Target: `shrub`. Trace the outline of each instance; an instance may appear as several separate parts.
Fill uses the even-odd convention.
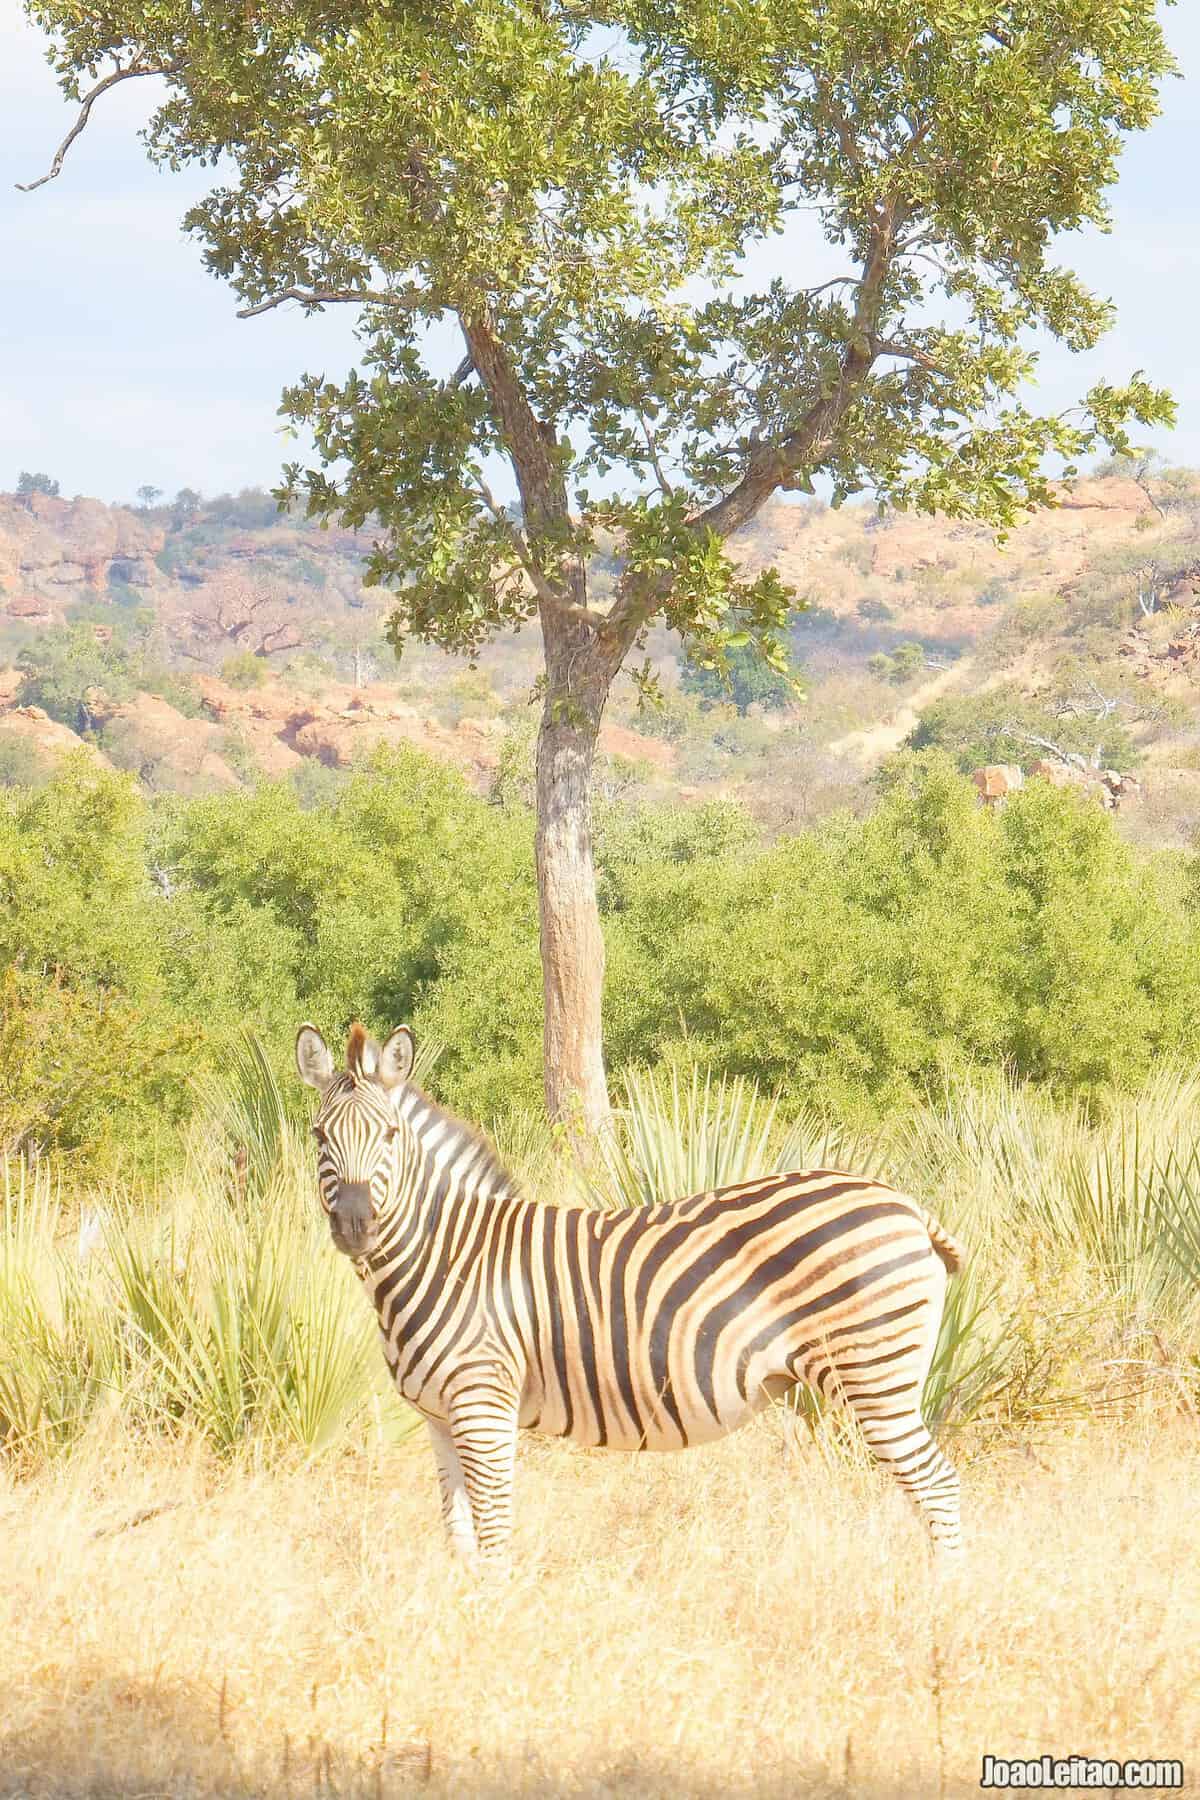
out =
[[[867,667],[870,673],[878,679],[899,685],[911,680],[922,671],[925,663],[925,649],[919,642],[909,641],[899,644],[892,653],[879,652],[868,659]]]
[[[306,1016],[336,1037],[357,1017],[379,1029],[404,1021],[443,1043],[438,1093],[480,1123],[536,1112],[541,1103],[541,985],[532,819],[518,797],[490,806],[447,769],[406,750],[380,753],[324,790],[301,794],[294,779],[201,798],[145,800],[128,779],[70,758],[42,788],[0,791],[0,965],[8,968],[0,1018],[0,1141],[50,1150],[80,1177],[120,1165],[137,1172],[180,1152],[180,1128],[195,1109],[195,1079],[227,1063],[244,1024],[256,1028],[275,1067],[285,1068],[296,1024]],[[1111,817],[1073,793],[1034,783],[998,813],[984,809],[945,751],[903,752],[885,767],[874,812],[860,820],[841,814],[766,847],[740,805],[634,807],[616,800],[597,808],[596,843],[607,950],[607,1050],[610,1067],[707,1065],[779,1092],[791,1108],[818,1102],[866,1123],[1001,1064],[1054,1095],[1096,1108],[1138,1083],[1160,1060],[1200,1049],[1200,881],[1195,860],[1139,857],[1116,833]]]
[[[836,554],[840,560],[864,575],[869,574],[872,568],[874,559],[874,549],[867,536],[849,539],[837,547]]]
[[[220,668],[221,678],[236,689],[247,690],[263,685],[267,681],[269,672],[264,659],[244,650],[234,654],[224,660]]]
[[[777,710],[794,703],[797,697],[799,674],[795,663],[789,658],[786,674],[769,667],[751,645],[729,651],[723,668],[707,668],[686,659],[682,668],[681,685],[685,693],[693,694],[706,706],[732,703],[743,716],[756,703],[766,709]]]
[[[610,975],[621,983],[610,1007],[610,1050],[617,1065],[686,1045],[691,1056],[778,1088],[794,1102],[821,1094],[852,1116],[870,1116],[942,1087],[950,1072],[1004,1063],[1063,1094],[1095,1095],[1104,1085],[1136,1082],[1154,1058],[1198,1042],[1200,991],[1191,944],[1196,928],[1170,884],[1122,845],[1107,814],[1079,797],[1041,784],[1013,798],[999,817],[977,806],[976,795],[944,755],[898,758],[880,805],[864,822],[830,819],[815,830],[757,853],[687,865],[638,864],[623,876],[624,903],[613,923]]]
[[[101,691],[116,703],[130,699],[135,691],[128,656],[116,642],[99,641],[90,624],[82,621],[45,633],[18,655],[17,664],[23,676],[19,697],[21,704],[41,706],[52,718],[76,730],[88,730],[93,722],[87,698],[89,688]]]
[[[2,733],[0,737],[0,788],[14,787],[31,788],[41,786],[50,777],[51,765],[38,751],[34,745],[12,733]]]

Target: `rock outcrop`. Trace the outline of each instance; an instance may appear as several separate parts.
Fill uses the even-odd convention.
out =
[[[207,720],[189,718],[156,694],[139,693],[127,702],[115,703],[94,689],[87,694],[88,709],[105,733],[105,741],[122,766],[133,771],[150,786],[186,792],[209,788],[235,788],[241,781],[225,755],[228,748],[224,732]]]
[[[1142,798],[1142,785],[1136,777],[1116,770],[1095,768],[1078,754],[1068,753],[1060,758],[1041,758],[1031,766],[1030,777],[1047,781],[1059,788],[1077,788],[1098,800],[1106,810],[1116,811],[1124,804]],[[971,779],[978,791],[982,803],[987,806],[1001,805],[1011,793],[1025,786],[1025,775],[1019,767],[1006,765],[986,765],[972,772]]]
[[[0,713],[0,742],[19,742],[49,764],[59,761],[68,753],[82,751],[99,766],[109,768],[113,765],[95,746],[86,742],[68,727],[52,720],[42,708],[35,706],[13,707]],[[0,681],[10,672],[4,671]]]
[[[20,498],[0,494],[0,605],[10,611],[14,600],[42,599],[61,604],[107,593],[113,584],[148,590],[166,585],[155,559],[166,541],[163,528],[127,509],[84,498],[68,500],[37,493]]]
[[[1108,810],[1118,810],[1123,804],[1142,798],[1142,783],[1131,774],[1111,769],[1097,769],[1075,753],[1061,759],[1042,758],[1033,765],[1030,773],[1059,787],[1076,787],[1095,797]]]

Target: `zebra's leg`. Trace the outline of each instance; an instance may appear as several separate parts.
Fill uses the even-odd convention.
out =
[[[957,1562],[963,1554],[959,1502],[959,1478],[953,1465],[932,1439],[920,1411],[920,1388],[916,1385],[875,1394],[856,1388],[845,1377],[840,1384],[843,1395],[855,1414],[863,1436],[878,1463],[890,1473],[915,1502],[926,1523],[939,1561]]]
[[[466,1562],[473,1563],[479,1555],[470,1500],[463,1471],[450,1427],[438,1420],[429,1417],[426,1421],[436,1461],[443,1522],[450,1548]]]
[[[449,1420],[455,1453],[462,1470],[473,1519],[475,1537],[481,1557],[494,1564],[503,1561],[512,1529],[514,1471],[518,1420],[518,1400],[509,1383],[489,1370],[458,1386],[449,1400]]]

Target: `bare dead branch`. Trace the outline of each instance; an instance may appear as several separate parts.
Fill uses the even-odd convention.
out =
[[[260,658],[302,647],[306,640],[293,627],[281,624],[270,628],[265,631],[254,654]]]
[[[193,645],[209,648],[229,644],[262,657],[301,647],[312,639],[305,621],[285,610],[289,602],[283,587],[277,582],[256,583],[225,572],[203,586],[195,609],[182,616]],[[200,661],[205,660],[186,641],[180,646],[182,653]]]
[[[156,75],[168,76],[176,72],[177,64],[147,66],[136,64],[116,69],[97,83],[84,97],[78,117],[56,151],[47,173],[31,183],[16,183],[17,190],[31,193],[59,175],[71,146],[86,127],[94,104],[106,91],[127,80]]]
[[[1149,486],[1149,480],[1153,458],[1151,454],[1141,458],[1136,465],[1133,474],[1134,483],[1144,495],[1157,515],[1161,518],[1165,516],[1162,508]]]
[[[1063,765],[1086,773],[1098,771],[1100,767],[1100,751],[1102,746],[1097,745],[1090,762],[1079,752],[1066,751],[1060,746],[1035,734],[1025,732],[1008,723],[990,728],[989,736],[1010,736],[1016,742],[1046,750],[1058,759]]]
[[[1091,693],[1091,697],[1077,695],[1068,697],[1056,705],[1055,712],[1057,717],[1086,716],[1107,719],[1120,707],[1134,708],[1134,703],[1125,697],[1105,695],[1091,676],[1084,678]]]
[[[178,1508],[183,1502],[175,1500],[138,1509],[127,1518],[115,1524],[96,1528],[89,1534],[92,1541],[112,1536],[137,1527],[161,1515]]]

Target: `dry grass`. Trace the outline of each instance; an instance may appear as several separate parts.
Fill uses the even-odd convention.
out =
[[[739,1085],[630,1086],[623,1149],[607,1169],[611,1204],[762,1168],[839,1161],[892,1170],[972,1245],[969,1272],[954,1285],[938,1411],[957,1425],[970,1558],[965,1576],[935,1588],[921,1530],[834,1414],[810,1437],[795,1418],[776,1413],[718,1447],[675,1458],[625,1458],[528,1440],[522,1446],[514,1575],[476,1584],[442,1547],[432,1457],[383,1386],[368,1313],[327,1242],[302,1144],[278,1099],[254,1112],[247,1208],[211,1157],[156,1197],[89,1196],[82,1212],[41,1176],[0,1185],[0,1521],[0,1799],[355,1796],[668,1795],[948,1800],[977,1792],[983,1754],[1182,1758],[1200,1794],[1200,1163],[1200,1088],[1170,1071],[1095,1124],[999,1081],[894,1123],[878,1143],[834,1144],[818,1117],[781,1121]],[[557,1180],[544,1124],[505,1139],[515,1166]],[[271,1085],[261,1071],[241,1084],[254,1106]]]
[[[982,1753],[1181,1757],[1200,1793],[1200,1492],[1195,1425],[1146,1414],[1118,1425],[1090,1422],[1032,1452],[1012,1449],[967,1467],[964,1498],[972,1552],[968,1574],[937,1592],[916,1523],[870,1468],[766,1419],[718,1447],[673,1458],[630,1459],[527,1441],[522,1450],[515,1574],[478,1585],[451,1564],[439,1537],[432,1461],[422,1442],[360,1450],[307,1465],[218,1464],[201,1445],[94,1436],[23,1483],[0,1469],[5,1574],[0,1595],[0,1796],[71,1796],[544,1795],[954,1796],[976,1793]]]

